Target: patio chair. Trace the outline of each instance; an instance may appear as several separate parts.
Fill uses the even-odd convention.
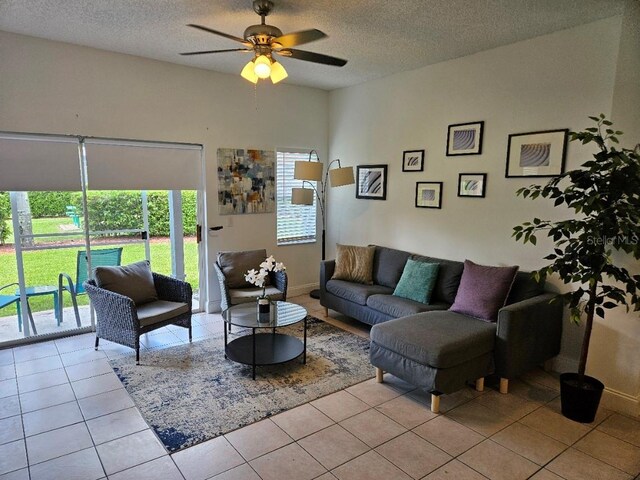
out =
[[[136,365],[140,362],[140,336],[151,331],[171,324],[187,328],[190,343],[192,339],[191,311],[192,291],[190,283],[152,272],[148,260],[121,267],[98,267],[95,271],[95,280],[84,281],[84,286],[97,315],[95,349],[98,349],[100,338],[133,348],[136,352]]]
[[[20,296],[15,294],[11,295],[4,295],[0,294],[0,309],[10,305],[15,302],[16,303],[18,320],[19,330],[21,330],[21,317],[20,300]],[[37,334],[37,332],[34,321],[28,298],[27,299],[27,306],[29,319],[33,334]],[[0,287],[0,291],[6,288],[19,286],[19,283],[12,283]]]
[[[64,303],[62,294],[64,290],[70,293],[78,328],[81,323],[76,296],[86,293],[83,284],[88,278],[87,271],[87,265],[88,261],[86,251],[82,250],[77,252],[76,275],[76,282],[74,283],[69,275],[65,273],[60,273],[58,280],[59,311],[57,317],[60,324],[63,320]],[[91,249],[91,262],[93,270],[100,266],[120,266],[123,247],[118,248],[100,249]],[[66,279],[66,285],[63,284]]]

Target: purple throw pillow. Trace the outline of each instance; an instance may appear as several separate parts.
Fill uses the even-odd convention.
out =
[[[519,266],[503,267],[485,266],[476,264],[466,259],[459,287],[453,304],[449,310],[489,321],[496,321],[499,309],[505,305]]]

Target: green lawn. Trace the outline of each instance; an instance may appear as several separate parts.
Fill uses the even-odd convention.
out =
[[[67,248],[60,249],[29,251],[23,253],[26,286],[47,285],[57,285],[59,273],[63,272],[69,274],[75,283],[77,250],[84,248]],[[158,273],[171,274],[171,260],[169,239],[161,243],[151,243],[151,261],[152,269]],[[195,291],[198,287],[198,260],[197,245],[194,239],[185,238],[185,268],[187,279]],[[10,283],[17,282],[17,269],[14,251],[0,252],[0,286]],[[123,245],[122,265],[145,259],[144,243],[139,244]],[[47,296],[30,298],[30,304],[33,311],[52,310],[52,296]],[[15,306],[0,310],[0,316],[15,315]],[[49,219],[37,219],[40,226],[56,224]],[[89,304],[86,295],[80,295],[78,299],[79,305]],[[69,295],[65,294],[64,306],[71,306]],[[5,294],[13,289],[8,289],[1,292]],[[34,220],[34,231],[37,224]],[[101,248],[95,244],[93,248]],[[49,229],[42,232],[50,233]],[[44,220],[48,222],[39,222]]]

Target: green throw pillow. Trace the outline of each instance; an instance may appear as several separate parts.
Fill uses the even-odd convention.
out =
[[[401,277],[394,291],[393,295],[413,300],[422,303],[428,304],[437,278],[439,264],[427,263],[408,259],[406,263]]]

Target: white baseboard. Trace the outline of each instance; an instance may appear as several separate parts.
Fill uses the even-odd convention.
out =
[[[633,417],[640,417],[640,397],[637,397],[605,387],[602,398],[601,403],[605,408],[629,415]]]
[[[314,284],[309,284],[293,286],[289,286],[287,290],[287,297],[294,297],[300,295],[306,295],[313,290],[319,288],[319,284],[313,283]],[[221,303],[220,299],[215,301],[210,301],[206,303],[206,313],[219,313],[221,310]]]

